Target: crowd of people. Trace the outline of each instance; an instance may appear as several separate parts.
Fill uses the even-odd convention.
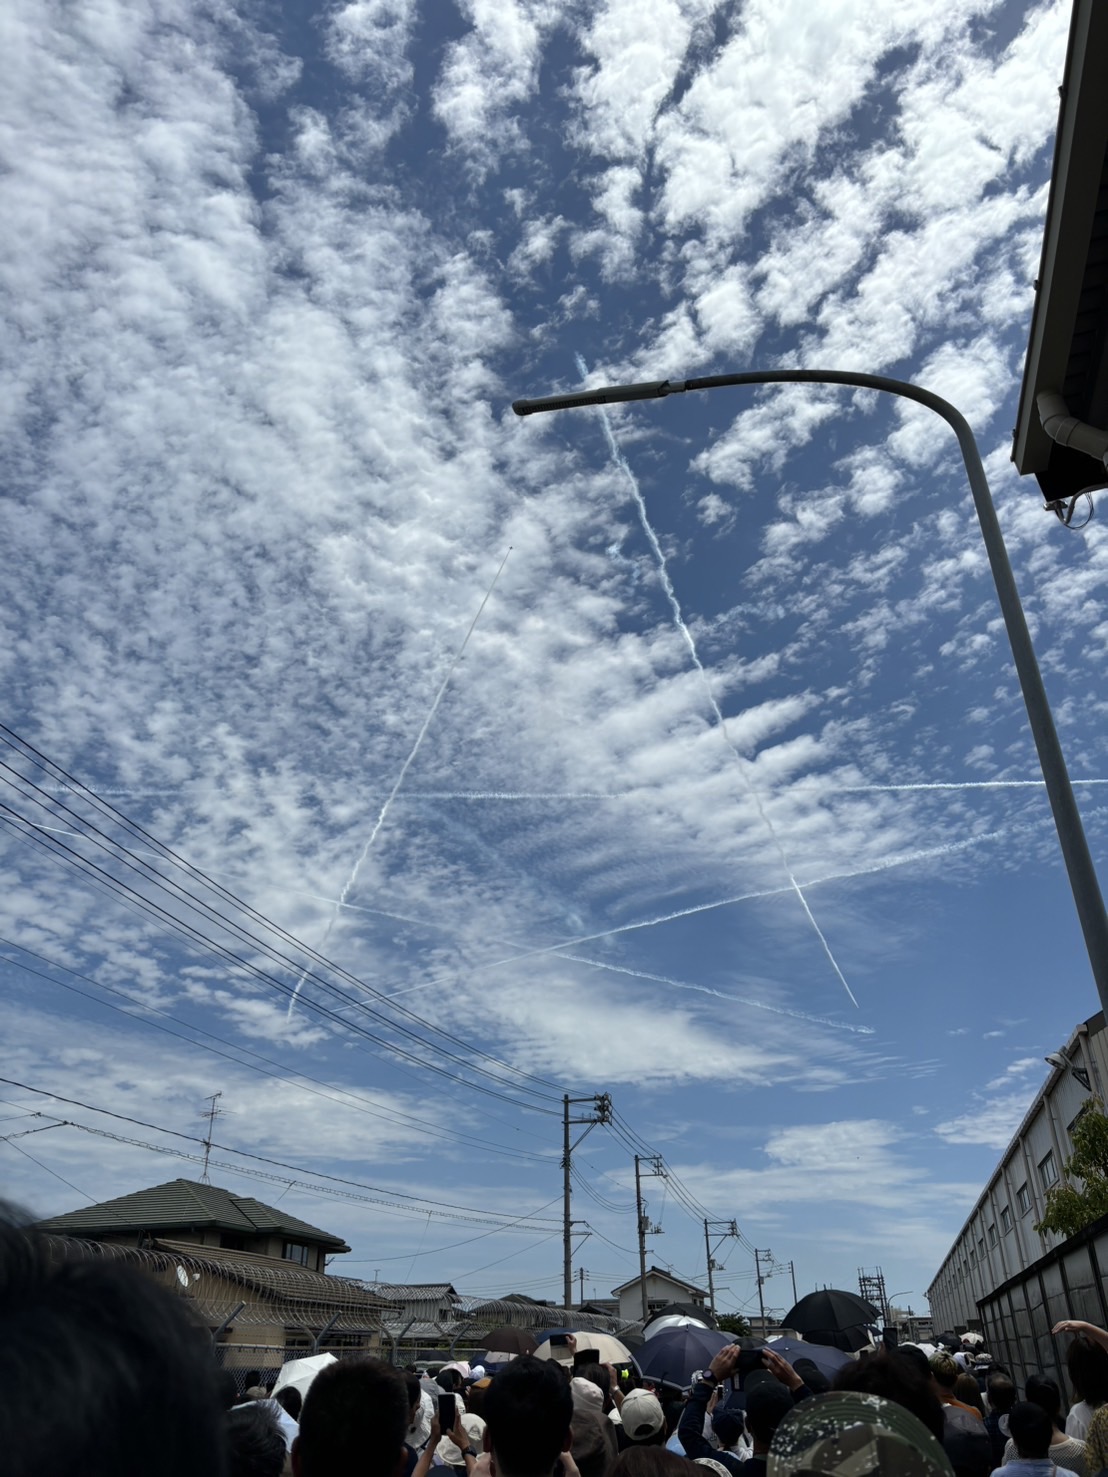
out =
[[[303,1397],[292,1385],[270,1391],[258,1370],[247,1375],[247,1390],[214,1360],[210,1338],[192,1322],[182,1301],[127,1265],[107,1259],[53,1260],[42,1238],[0,1215],[0,1469],[9,1477],[429,1477],[433,1468],[449,1468],[436,1477],[694,1477],[692,1466],[708,1468],[713,1477],[801,1477],[813,1474],[897,1473],[904,1477],[1100,1477],[1108,1472],[1108,1333],[1085,1322],[1063,1320],[1053,1333],[1071,1336],[1065,1361],[1075,1400],[1067,1413],[1057,1383],[1042,1375],[1029,1376],[1020,1392],[1008,1372],[982,1352],[877,1347],[848,1360],[830,1381],[803,1355],[790,1362],[772,1348],[722,1347],[684,1389],[642,1380],[630,1366],[518,1356],[489,1371],[449,1365],[434,1379],[360,1353],[335,1360],[317,1372]]]

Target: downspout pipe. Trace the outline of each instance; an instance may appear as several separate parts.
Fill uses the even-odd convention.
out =
[[[1108,432],[1083,422],[1070,414],[1063,395],[1053,391],[1041,391],[1035,399],[1043,431],[1054,441],[1089,455],[1108,467]]]

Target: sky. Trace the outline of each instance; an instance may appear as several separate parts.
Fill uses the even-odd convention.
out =
[[[1098,1005],[956,444],[943,422],[907,402],[831,388],[742,389],[519,420],[511,401],[581,385],[787,366],[889,373],[951,398],[977,433],[1091,843],[1102,872],[1107,844],[1105,526],[1065,530],[1008,461],[1045,212],[1069,6],[992,0],[726,0],[353,0],[310,7],[261,0],[9,0],[0,16],[2,542],[0,901],[3,1193],[44,1216],[201,1171],[208,1097],[220,1092],[209,1176],[348,1238],[333,1271],[397,1282],[450,1281],[465,1294],[561,1298],[562,1098],[611,1094],[616,1121],[591,1129],[573,1155],[574,1286],[598,1297],[637,1274],[633,1155],[643,1155],[649,1261],[705,1286],[705,1217],[740,1234],[712,1237],[721,1310],[757,1311],[754,1249],[766,1253],[765,1307],[783,1312],[801,1292],[880,1268],[894,1301],[925,1311],[925,1290],[1060,1045]]]

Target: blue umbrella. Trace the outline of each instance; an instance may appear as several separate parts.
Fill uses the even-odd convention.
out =
[[[663,1331],[646,1341],[637,1355],[641,1375],[680,1388],[685,1388],[692,1384],[693,1374],[699,1369],[707,1368],[715,1354],[733,1342],[731,1337],[715,1330],[690,1325]]]
[[[768,1342],[768,1347],[785,1359],[795,1367],[798,1360],[808,1359],[831,1380],[843,1366],[853,1362],[849,1354],[841,1349],[825,1345],[799,1341],[784,1336]]]

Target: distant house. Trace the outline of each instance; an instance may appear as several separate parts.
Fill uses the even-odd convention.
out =
[[[378,1348],[385,1317],[396,1315],[392,1304],[351,1279],[326,1274],[327,1254],[350,1251],[344,1240],[278,1209],[215,1186],[180,1179],[42,1221],[37,1229],[49,1235],[52,1253],[59,1258],[106,1256],[132,1261],[189,1302],[216,1342],[223,1346],[225,1366],[275,1369],[290,1355],[313,1349]]]
[[[646,1275],[647,1317],[671,1303],[678,1302],[690,1303],[698,1307],[707,1307],[708,1292],[664,1270],[651,1266]],[[613,1296],[618,1299],[619,1317],[627,1322],[643,1319],[641,1287],[640,1279],[636,1277],[613,1289]]]

